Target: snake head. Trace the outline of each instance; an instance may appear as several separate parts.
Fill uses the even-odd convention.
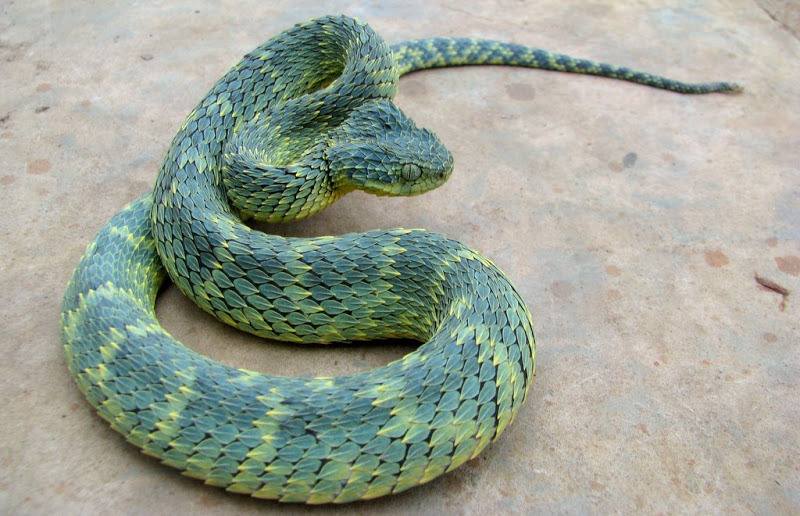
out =
[[[329,170],[337,186],[346,189],[357,189],[377,195],[406,196],[421,194],[442,185],[449,177],[453,169],[453,156],[435,134],[426,129],[420,128],[395,105],[390,100],[368,101],[354,110],[343,123],[332,132],[325,155]]]

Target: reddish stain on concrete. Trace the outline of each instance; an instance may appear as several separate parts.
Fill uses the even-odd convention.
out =
[[[700,365],[706,368],[710,366],[710,361],[705,359],[703,360],[701,360]]]
[[[28,163],[26,172],[29,174],[38,175],[44,174],[51,170],[52,166],[51,162],[46,159],[38,159],[32,161]]]
[[[15,177],[12,175],[5,175],[1,177],[0,178],[0,185],[7,185],[11,184],[15,182]]]
[[[599,482],[593,480],[593,481],[590,482],[590,486],[593,491],[597,491],[597,492],[605,490],[605,485]]]
[[[773,343],[777,341],[777,336],[774,334],[770,332],[765,332],[763,335],[764,340],[768,342]]]
[[[617,268],[619,267],[612,265],[606,266],[605,270],[605,272],[611,276],[619,276],[621,272],[620,268]]]
[[[46,83],[41,83],[36,87],[36,91],[39,92],[46,92],[50,90],[51,88],[50,84]]]
[[[785,273],[794,276],[800,275],[800,257],[789,255],[788,256],[778,257],[774,258],[779,269],[780,270]]]
[[[765,242],[768,246],[773,248],[777,246],[778,241],[776,237],[770,237],[765,240]]]
[[[707,264],[713,267],[717,268],[722,267],[729,264],[729,259],[722,251],[718,250],[714,250],[710,251],[706,251],[705,256],[705,260]]]

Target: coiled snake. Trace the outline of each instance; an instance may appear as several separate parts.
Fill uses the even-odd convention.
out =
[[[392,102],[399,76],[418,69],[469,64],[504,64],[603,75],[687,93],[736,90],[736,85],[725,83],[691,85],[517,45],[478,40],[436,38],[388,46],[368,26],[345,16],[328,16],[290,29],[250,52],[216,83],[183,124],[167,152],[154,191],[134,201],[104,226],[85,252],[66,290],[60,330],[70,372],[89,401],[112,427],[145,453],[206,483],[257,497],[308,503],[344,502],[395,493],[430,480],[476,456],[512,422],[526,396],[534,371],[535,344],[529,310],[507,278],[489,261],[456,241],[421,230],[378,230],[336,237],[284,238],[251,230],[239,216],[279,222],[312,215],[354,188],[382,195],[414,195],[442,185],[453,169],[453,157],[431,132],[417,127]],[[153,305],[166,271],[181,291],[222,321],[257,335],[290,342],[325,343],[401,337],[424,342],[417,350],[392,363],[364,373],[332,378],[273,377],[220,364],[185,348],[158,325]]]

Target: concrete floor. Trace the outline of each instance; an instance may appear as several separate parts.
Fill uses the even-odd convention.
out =
[[[164,151],[181,121],[212,83],[246,51],[293,23],[327,12],[345,12],[370,22],[389,42],[434,35],[490,37],[521,42],[691,80],[736,80],[746,85],[745,94],[689,97],[604,79],[509,68],[456,69],[426,72],[403,78],[397,103],[420,123],[436,131],[456,156],[456,171],[447,185],[427,195],[408,199],[382,199],[354,193],[314,219],[275,229],[289,235],[315,235],[400,226],[429,228],[466,242],[497,262],[515,282],[534,314],[539,350],[531,395],[515,423],[477,459],[430,484],[397,496],[346,508],[360,513],[631,512],[799,513],[800,505],[800,200],[800,46],[796,36],[797,6],[768,11],[748,0],[626,2],[565,0],[479,2],[475,1],[327,2],[300,1],[231,3],[17,2],[0,5],[0,303],[2,307],[0,386],[0,513],[252,513],[287,508],[226,493],[185,478],[137,452],[93,414],[68,375],[58,338],[58,314],[66,280],[94,233],[120,208],[151,187]],[[411,350],[411,345],[344,347],[326,350],[263,343],[213,321],[170,288],[157,305],[163,325],[190,347],[230,364],[282,375],[345,374],[385,363]],[[790,291],[788,298],[755,281],[756,274]]]

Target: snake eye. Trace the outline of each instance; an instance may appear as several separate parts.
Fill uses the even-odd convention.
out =
[[[419,166],[412,164],[404,164],[401,169],[401,177],[406,180],[415,180],[420,177],[422,172]]]

